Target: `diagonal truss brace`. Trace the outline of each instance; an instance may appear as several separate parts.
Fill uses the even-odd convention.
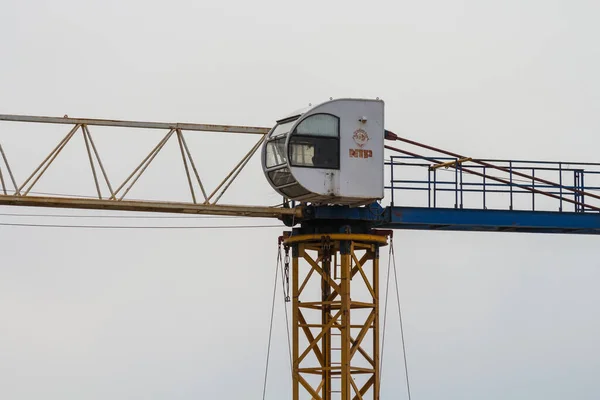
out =
[[[0,143],[0,154],[1,158],[0,165],[0,183],[2,187],[2,191],[4,195],[8,195],[6,183],[2,171],[2,161],[3,161],[12,183],[15,191],[15,193],[19,194],[19,190],[11,168],[3,148]]]
[[[231,186],[261,146],[269,129],[257,127],[222,125],[169,123],[68,118],[43,117],[10,115],[0,115],[0,121],[11,121],[32,123],[72,125],[67,133],[34,169],[21,184],[17,184],[15,177],[8,163],[4,150],[0,147],[0,151],[5,168],[0,168],[0,190],[2,195],[14,197],[30,197],[36,185],[75,135],[81,132],[92,175],[97,198],[104,201],[123,202],[144,173],[172,137],[176,136],[191,197],[192,204],[216,205]],[[168,131],[133,170],[124,181],[114,187],[108,175],[90,130],[90,126],[101,126],[158,129],[167,129]],[[185,130],[201,132],[217,132],[255,134],[261,136],[253,146],[209,194],[198,169],[184,135]],[[13,184],[14,190],[8,188],[4,171],[6,170]],[[26,203],[22,201],[8,201],[3,198],[0,204]],[[42,202],[55,204],[63,202],[53,200]],[[88,208],[89,203],[81,204],[82,208]],[[72,198],[78,196],[65,195]],[[107,188],[108,194],[103,193]]]

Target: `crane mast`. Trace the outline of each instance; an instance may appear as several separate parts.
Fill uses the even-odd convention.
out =
[[[482,160],[428,146],[385,131],[385,140],[401,142],[401,146],[385,145],[390,156],[383,160],[384,135],[378,101],[360,105],[365,112],[358,118],[345,119],[346,108],[335,108],[340,104],[355,107],[355,102],[324,104],[325,111],[310,111],[284,118],[273,128],[203,124],[169,123],[10,115],[0,115],[0,121],[39,125],[59,125],[67,127],[66,134],[29,175],[19,181],[11,162],[11,152],[0,143],[0,205],[15,206],[237,216],[278,219],[292,229],[284,232],[279,241],[291,255],[293,357],[293,399],[380,399],[379,308],[379,249],[387,245],[393,229],[588,234],[600,234],[600,178],[600,164],[513,160]],[[156,130],[165,134],[125,179],[117,183],[110,179],[93,136],[95,127]],[[258,139],[213,188],[208,188],[185,138],[190,132],[251,135]],[[81,135],[95,190],[95,196],[45,194],[35,193],[35,187],[75,135]],[[188,199],[156,200],[131,198],[131,190],[169,141],[177,142],[189,195]],[[222,197],[262,146],[264,171],[272,187],[290,200],[278,206],[219,203]],[[371,168],[380,178],[390,204],[382,205],[375,178],[360,190],[343,185],[344,180],[361,173],[361,168]],[[337,153],[321,154],[318,148],[333,149],[337,143]],[[310,188],[312,176],[325,181]],[[347,138],[343,126],[355,124]],[[381,126],[381,137],[373,134],[374,125]],[[377,146],[371,150],[367,144],[369,140]],[[310,124],[302,122],[315,116]],[[384,171],[389,180],[383,184]]]

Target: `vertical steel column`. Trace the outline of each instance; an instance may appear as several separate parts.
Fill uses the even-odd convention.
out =
[[[300,244],[292,244],[292,316],[293,336],[292,340],[293,342],[292,346],[293,368],[292,374],[293,388],[293,400],[299,400],[299,351],[299,320],[298,316],[299,306],[298,308],[299,300],[299,274],[298,261]]]
[[[373,335],[373,345],[372,349],[374,365],[376,366],[373,378],[375,383],[374,386],[374,394],[373,398],[376,400],[380,400],[380,372],[379,368],[380,364],[380,359],[379,350],[380,346],[379,339],[380,341],[379,320],[379,250],[379,246],[375,246],[372,252],[373,266],[372,278],[373,286],[373,290],[375,294],[374,302],[377,306],[374,308]]]
[[[331,287],[327,281],[322,279],[321,282],[321,297],[323,304],[321,315],[321,320],[322,326],[327,326],[331,319],[331,306],[327,302],[331,294]],[[328,241],[323,241],[322,244],[321,254],[323,267],[324,276],[332,276],[331,271],[331,243]],[[323,367],[322,376],[322,396],[323,400],[331,400],[332,382],[332,370]],[[325,334],[322,338],[322,342],[323,366],[330,365],[332,361],[332,353],[331,344],[332,338],[330,334]]]
[[[350,284],[351,278],[351,262],[350,249],[351,243],[348,241],[340,241],[341,265],[341,280],[340,284],[341,310],[341,327],[340,325],[341,340],[341,400],[350,400],[351,363],[350,349],[351,345],[350,333],[351,317],[350,313],[351,309]]]
[[[386,236],[371,234],[310,234],[289,236],[284,242],[292,247],[292,263],[293,383],[293,400],[307,399],[318,400],[355,400],[362,399],[379,400],[379,247],[387,244]]]

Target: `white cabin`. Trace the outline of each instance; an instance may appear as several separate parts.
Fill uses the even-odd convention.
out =
[[[277,125],[269,132],[262,149],[262,164],[267,179],[276,191],[288,199],[319,204],[356,205],[369,204],[384,197],[384,103],[380,100],[358,99],[336,99],[301,110],[277,121]]]

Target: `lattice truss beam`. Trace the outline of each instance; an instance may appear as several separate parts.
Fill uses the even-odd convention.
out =
[[[69,126],[68,132],[22,182],[17,181],[5,150],[0,142],[0,205],[14,205],[145,211],[217,214],[222,215],[242,215],[262,217],[278,217],[295,214],[294,210],[270,207],[220,205],[219,202],[262,144],[269,128],[223,125],[191,124],[177,124],[131,121],[63,118],[5,115],[0,115],[0,121],[7,121],[43,124],[60,124]],[[164,135],[123,180],[118,182],[110,179],[92,133],[92,126],[138,128],[163,131]],[[186,139],[186,131],[235,133],[255,135],[259,138],[237,163],[225,175],[215,187],[208,188],[201,175]],[[67,145],[78,135],[82,136],[86,154],[94,184],[97,199],[86,197],[52,195],[51,197],[33,196],[33,190]],[[184,171],[191,202],[160,202],[128,199],[128,195],[139,180],[169,141],[176,141],[179,151],[183,168],[173,168],[173,171]],[[221,149],[220,153],[226,154],[228,149]],[[215,171],[203,171],[213,175]]]
[[[380,244],[358,239],[359,235],[346,235],[349,240],[337,240],[327,237],[320,240],[299,241],[292,245],[293,261],[293,356],[294,380],[293,400],[306,399],[324,400],[379,399],[379,248]]]

